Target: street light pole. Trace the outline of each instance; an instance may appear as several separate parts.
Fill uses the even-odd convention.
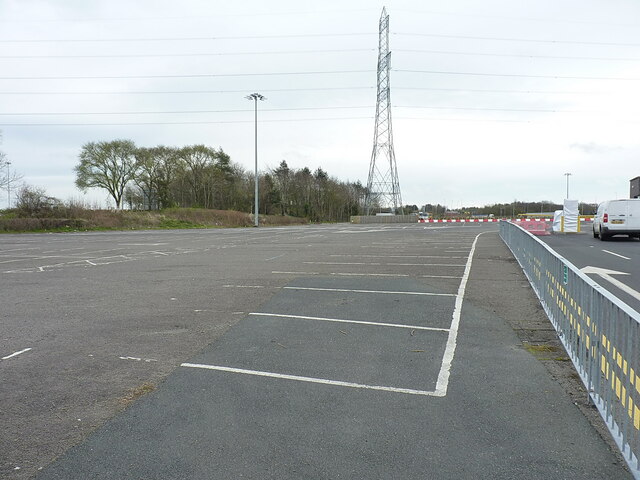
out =
[[[259,193],[258,182],[258,151],[257,140],[258,136],[257,123],[257,100],[263,101],[266,99],[264,96],[258,93],[253,93],[245,97],[246,99],[254,101],[255,131],[255,142],[254,140],[255,148],[255,190],[254,194],[255,198],[254,215],[254,226],[257,227],[259,226],[259,202],[258,197]]]
[[[573,175],[570,173],[566,173],[564,174],[566,177],[566,199],[569,199],[569,176]]]

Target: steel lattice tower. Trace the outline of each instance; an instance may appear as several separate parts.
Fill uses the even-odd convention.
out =
[[[365,214],[368,215],[375,211],[388,210],[392,213],[397,213],[402,206],[393,142],[390,95],[390,79],[391,53],[389,49],[389,17],[384,7],[379,23],[379,50],[377,72],[377,99],[374,138],[373,149],[370,164],[365,202]]]

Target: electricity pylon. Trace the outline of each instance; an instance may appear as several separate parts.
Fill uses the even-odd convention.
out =
[[[390,79],[391,53],[389,49],[389,17],[384,7],[379,23],[379,50],[377,72],[377,99],[373,148],[369,171],[365,201],[365,214],[369,215],[375,211],[397,213],[402,206],[393,142],[390,95]]]

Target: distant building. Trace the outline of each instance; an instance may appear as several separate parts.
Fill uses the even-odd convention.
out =
[[[630,198],[640,198],[640,176],[634,178],[630,180]]]

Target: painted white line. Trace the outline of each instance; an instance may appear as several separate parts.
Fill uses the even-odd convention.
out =
[[[265,259],[265,261],[269,261],[282,257],[286,255],[286,253],[285,253],[272,257]]]
[[[318,275],[321,273],[317,272],[301,272],[281,271],[273,271],[270,273],[275,274],[284,274],[303,275]]]
[[[17,356],[21,354],[29,351],[33,349],[30,347],[13,353],[4,357],[2,357],[2,360],[6,360],[13,357]]]
[[[618,254],[617,253],[606,250],[603,249],[602,251],[609,254],[616,256],[623,259],[630,260],[631,260],[631,258]]]
[[[21,258],[10,260],[1,261],[0,264],[13,263],[23,261],[26,259],[30,259],[33,257],[23,257],[25,258]]]
[[[451,368],[456,348],[457,336],[459,327],[464,296],[469,276],[475,250],[478,239],[484,232],[477,235],[472,245],[456,298],[452,321],[444,353],[441,367],[436,385],[435,394],[438,396],[446,396]]]
[[[265,288],[264,286],[254,285],[223,285],[223,288],[251,288],[256,289]]]
[[[389,327],[402,328],[414,330],[421,330],[432,331],[449,332],[449,329],[441,328],[410,325],[396,324],[375,322],[350,320],[330,318],[306,316],[292,315],[266,313],[254,312],[248,314],[251,316],[259,316],[296,319],[313,320],[340,323],[345,323],[366,325],[375,326]]]
[[[119,359],[126,360],[131,360],[141,362],[139,361],[150,362],[156,362],[159,360],[153,359],[148,359],[136,357],[124,357],[120,356]]]
[[[323,275],[344,276],[364,276],[387,277],[409,277],[409,274],[397,274],[375,273],[357,273],[335,272],[323,273]],[[272,271],[271,274],[286,274],[309,275],[322,275],[318,272],[288,272]],[[460,276],[456,278],[461,278]]]
[[[387,277],[408,277],[411,275],[405,274],[397,274],[375,273],[329,273],[329,275],[342,276],[364,276]]]
[[[593,274],[598,275],[633,297],[638,300],[640,300],[640,293],[629,286],[613,277],[612,275],[631,275],[628,273],[622,272],[596,267],[586,266],[581,269],[581,271],[587,274]]]
[[[203,369],[250,375],[305,382],[361,389],[384,391],[388,392],[427,396],[441,396],[435,392],[403,388],[361,384],[356,383],[309,377],[276,373],[271,372],[252,370],[228,367],[212,365],[183,363],[182,367]]]
[[[165,243],[125,243],[117,244],[120,246],[158,246],[167,245],[166,241]]]
[[[412,263],[393,263],[361,262],[317,262],[307,261],[303,264],[324,265],[356,265],[379,266],[432,266],[455,267],[465,267],[465,265],[449,264],[434,264]]]
[[[345,257],[368,258],[431,258],[454,259],[466,259],[466,256],[448,256],[426,255],[383,255],[361,254],[333,254],[329,257]]]
[[[419,277],[424,278],[443,278],[456,279],[460,279],[463,277],[461,276],[454,276],[436,275],[422,275]]]
[[[319,288],[309,287],[304,287],[286,286],[282,289],[317,291],[342,292],[362,293],[381,294],[409,295],[428,296],[442,296],[455,297],[455,294],[439,293],[417,292],[389,291],[367,290],[345,289]]]

